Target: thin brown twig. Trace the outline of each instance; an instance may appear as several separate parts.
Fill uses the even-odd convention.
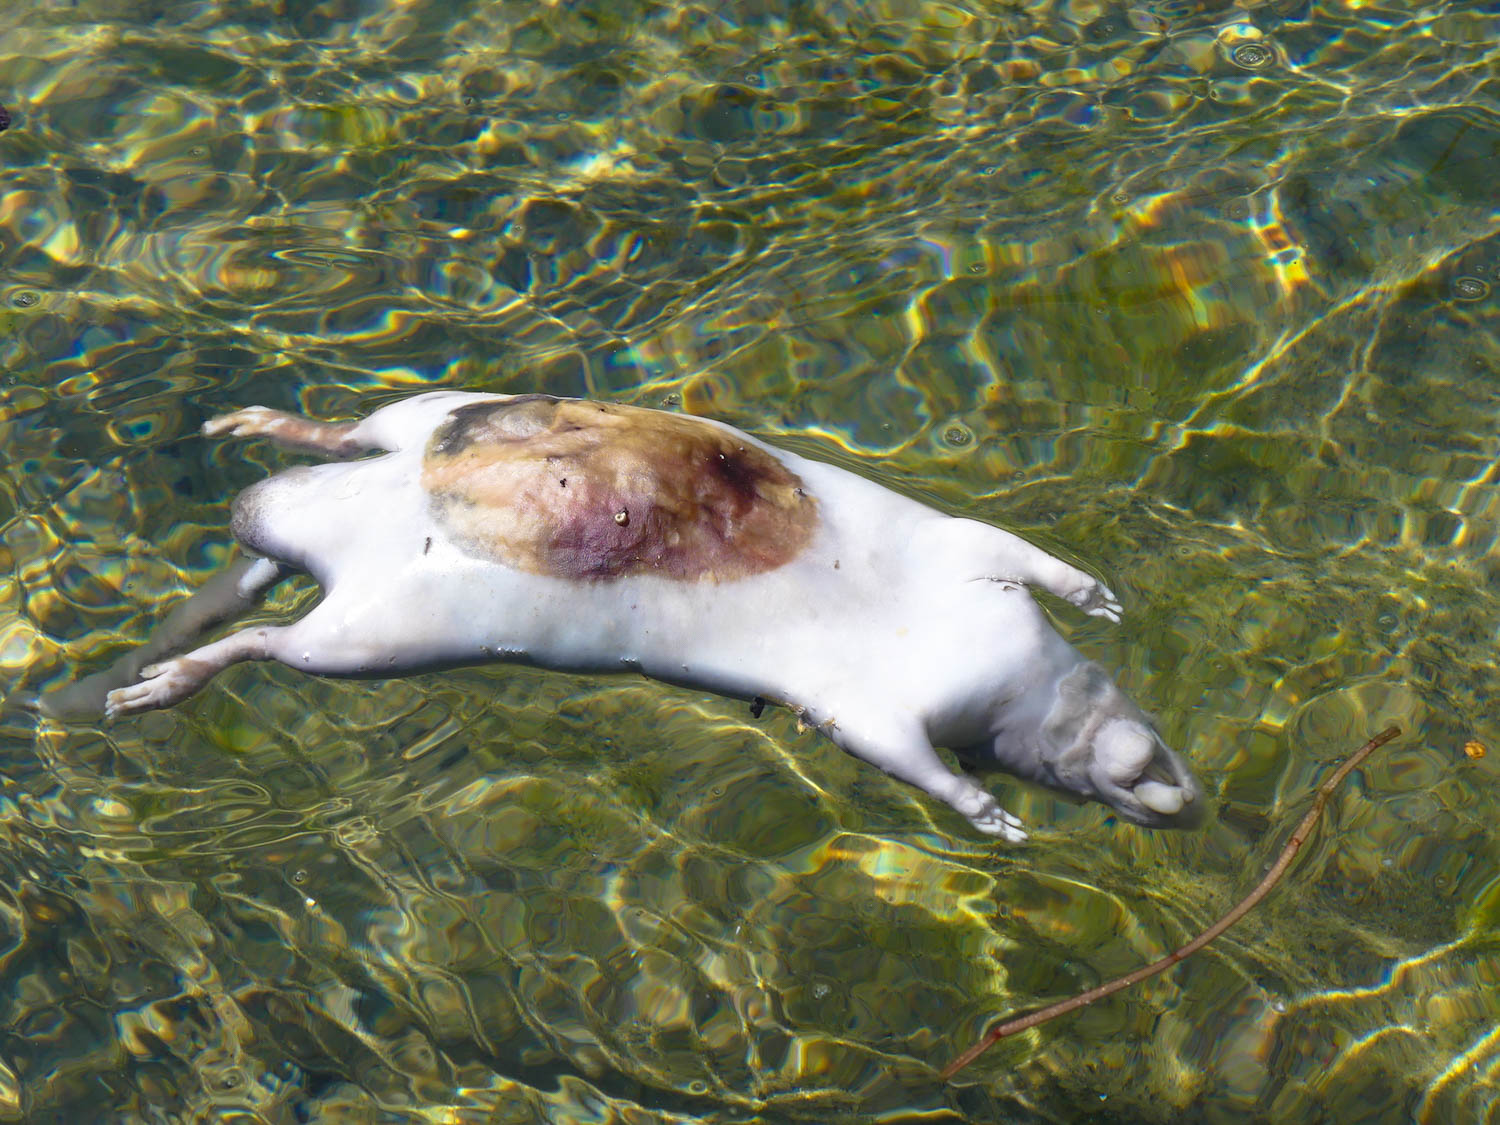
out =
[[[941,1071],[940,1078],[949,1080],[1001,1039],[1032,1028],[1085,1006],[1162,972],[1195,953],[1221,935],[1258,904],[1280,880],[1315,827],[1332,793],[1372,752],[1400,734],[1400,728],[1393,725],[1380,732],[1352,754],[1317,790],[1311,808],[1291,835],[1276,861],[1252,891],[1219,920],[1183,946],[1155,962],[1069,998],[1023,1016],[1006,1021],[992,1029]]]

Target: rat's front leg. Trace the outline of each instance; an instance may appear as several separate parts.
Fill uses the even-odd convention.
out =
[[[992,580],[1010,580],[1045,590],[1089,614],[1117,622],[1121,619],[1121,605],[1111,590],[1093,576],[1007,531],[978,521],[958,518],[945,520],[934,529],[941,550],[952,549],[966,568],[975,571],[973,577]]]
[[[841,716],[820,727],[834,742],[849,753],[922,790],[951,806],[968,820],[978,831],[1014,843],[1022,843],[1028,838],[1021,821],[1001,807],[992,794],[968,777],[954,772],[945,765],[918,724],[897,721],[881,722],[870,716],[851,721]]]

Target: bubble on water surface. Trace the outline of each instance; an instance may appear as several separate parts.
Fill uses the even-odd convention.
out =
[[[1470,302],[1481,300],[1489,295],[1490,289],[1489,284],[1481,278],[1470,276],[1460,276],[1453,281],[1452,288],[1454,298],[1459,301]]]
[[[1263,45],[1255,43],[1243,43],[1235,48],[1231,53],[1231,58],[1235,64],[1243,68],[1252,70],[1263,69],[1271,64],[1273,60],[1273,53]]]
[[[955,448],[962,448],[971,444],[974,439],[974,435],[970,429],[962,424],[955,423],[947,426],[943,432],[943,441],[948,445]]]

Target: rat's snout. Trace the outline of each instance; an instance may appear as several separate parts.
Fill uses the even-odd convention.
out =
[[[1118,717],[1104,721],[1094,733],[1091,771],[1099,798],[1129,820],[1150,827],[1189,828],[1201,823],[1206,812],[1202,789],[1184,761],[1164,743],[1148,724],[1131,718]]]
[[[1142,711],[1116,686],[1104,669],[1084,660],[1058,681],[1050,708],[1039,735],[1041,766],[1037,777],[1059,791],[1106,804],[1126,820],[1148,827],[1185,828],[1199,825],[1206,813],[1203,791],[1184,760],[1164,743]]]

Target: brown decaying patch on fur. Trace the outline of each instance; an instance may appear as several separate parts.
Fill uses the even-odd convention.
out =
[[[816,501],[805,492],[798,477],[767,452],[700,420],[646,409],[540,396],[460,407],[434,433],[424,454],[422,481],[437,520],[467,553],[530,572],[574,579],[605,579],[648,573],[679,580],[727,581],[778,568],[797,556],[811,540],[818,518]]]

